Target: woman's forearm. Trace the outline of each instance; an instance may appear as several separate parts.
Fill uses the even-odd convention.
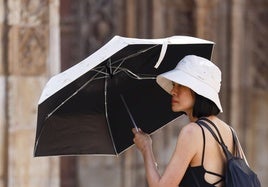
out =
[[[143,157],[145,166],[146,175],[149,186],[150,187],[157,187],[159,186],[160,178],[160,174],[159,174],[157,166],[152,149],[151,147],[142,152]]]

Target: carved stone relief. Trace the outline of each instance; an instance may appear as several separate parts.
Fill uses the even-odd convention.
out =
[[[48,24],[49,18],[49,13],[48,15],[49,7],[48,9],[49,0],[9,0],[8,3],[8,23],[12,25],[16,24],[17,25],[33,25]]]
[[[8,57],[10,60],[9,72],[13,74],[34,75],[42,74],[45,70],[45,67],[48,53],[49,31],[49,17],[48,0],[22,0],[18,1],[10,0],[8,3],[9,11],[8,18],[8,22],[10,26],[9,35],[9,55]]]
[[[40,74],[44,71],[48,54],[48,27],[44,26],[38,26],[40,27],[30,28],[25,28],[20,30],[19,37],[21,40],[19,46],[20,44],[19,53],[19,60],[21,68],[21,72],[24,74]]]
[[[7,164],[5,177],[3,176],[6,183],[4,186],[25,186],[29,187],[36,186],[59,186],[59,167],[57,158],[50,158],[34,159],[32,155],[33,149],[33,145],[35,134],[35,129],[38,98],[40,97],[40,93],[47,79],[49,73],[50,67],[57,67],[58,61],[52,61],[52,50],[58,46],[58,40],[52,40],[52,36],[57,34],[57,29],[58,25],[51,25],[52,20],[58,20],[58,13],[50,9],[54,7],[58,0],[4,0],[6,11],[6,38],[4,38],[7,44],[6,50],[7,54],[6,62],[9,72],[6,73],[6,104],[5,109],[6,114],[5,119],[7,122],[5,131],[7,132],[7,141],[4,147],[6,152],[3,161]],[[55,50],[53,55],[57,54],[58,50]],[[16,157],[20,154],[20,160]]]
[[[49,20],[49,16],[48,11],[49,11],[48,7],[49,3],[49,0],[21,0],[21,20],[24,24],[25,23],[32,25],[35,25],[48,24]]]
[[[27,75],[36,75],[43,74],[45,71],[46,62],[48,55],[48,44],[49,40],[48,39],[49,35],[48,34],[48,26],[24,27],[12,26],[9,35],[10,44],[9,48],[10,70],[9,68],[10,73],[14,74]]]

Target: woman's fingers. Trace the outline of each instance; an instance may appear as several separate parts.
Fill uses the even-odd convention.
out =
[[[143,132],[142,131],[139,127],[138,130],[136,128],[132,128],[132,131],[134,135],[137,133]]]
[[[134,128],[133,127],[132,131],[134,135],[133,141],[138,149],[142,152],[146,151],[151,145],[152,147],[152,141],[150,137],[147,133],[144,133],[140,128],[138,131]]]
[[[132,131],[135,136],[135,133],[139,132],[135,129],[137,128],[132,128]]]

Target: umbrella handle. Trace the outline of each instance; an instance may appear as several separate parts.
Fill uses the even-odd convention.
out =
[[[137,133],[139,130],[132,115],[128,107],[122,94],[120,94],[120,96],[126,109],[133,124],[135,129],[136,129]]]

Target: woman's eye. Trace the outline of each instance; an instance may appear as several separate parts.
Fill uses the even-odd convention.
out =
[[[177,83],[173,82],[172,83],[173,88],[174,86],[179,85]]]

